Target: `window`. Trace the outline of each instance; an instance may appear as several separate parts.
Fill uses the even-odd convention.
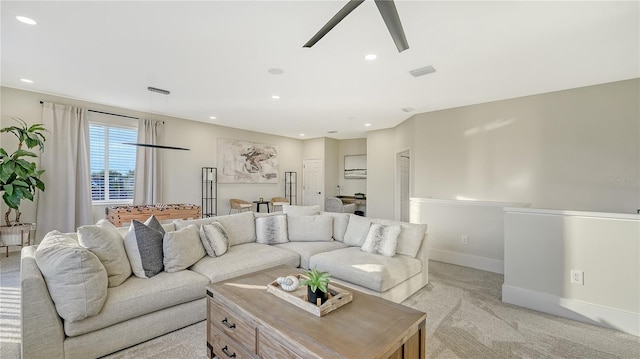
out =
[[[135,143],[137,139],[137,128],[89,123],[90,145],[91,181],[92,201],[131,203],[133,199],[134,179],[136,156],[136,147],[122,143]]]

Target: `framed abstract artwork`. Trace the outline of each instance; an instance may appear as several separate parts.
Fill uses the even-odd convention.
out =
[[[233,139],[218,138],[218,183],[279,183],[278,173],[279,161],[278,150],[277,146]]]
[[[344,158],[344,179],[367,179],[367,159],[366,155],[345,155]]]

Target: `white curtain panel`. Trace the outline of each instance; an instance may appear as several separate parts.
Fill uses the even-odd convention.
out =
[[[41,156],[41,168],[45,170],[42,179],[46,187],[44,192],[39,192],[38,197],[36,219],[36,241],[42,239],[46,233],[55,229],[61,232],[75,232],[77,227],[93,223],[91,199],[90,167],[89,160],[89,129],[85,109],[60,104],[44,103],[42,107],[42,123],[49,132],[46,136],[45,149]]]
[[[153,204],[162,203],[162,150],[154,148],[144,147],[138,146],[137,151],[135,177],[134,197],[133,204]],[[164,122],[147,119],[140,119],[138,129],[138,143],[160,145],[164,144]]]

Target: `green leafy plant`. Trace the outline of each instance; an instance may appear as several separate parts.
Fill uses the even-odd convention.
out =
[[[331,274],[327,272],[319,272],[316,267],[313,269],[306,272],[308,279],[302,281],[301,284],[310,286],[312,292],[316,292],[317,288],[318,289],[326,294],[328,290],[329,279],[331,276]]]
[[[18,147],[16,151],[10,154],[3,148],[0,148],[0,192],[4,192],[2,198],[9,208],[5,214],[5,221],[7,226],[12,225],[9,217],[12,210],[15,210],[15,224],[19,223],[21,213],[18,209],[21,201],[25,199],[33,201],[34,195],[38,189],[44,191],[46,186],[40,178],[44,170],[37,169],[36,163],[26,160],[26,158],[38,158],[37,153],[22,149],[23,145],[30,149],[38,146],[41,153],[44,149],[44,143],[46,139],[44,135],[45,129],[42,124],[36,124],[28,126],[26,122],[19,118],[15,117],[11,117],[14,121],[18,122],[19,126],[12,126],[0,129],[0,133],[12,133],[18,140]]]

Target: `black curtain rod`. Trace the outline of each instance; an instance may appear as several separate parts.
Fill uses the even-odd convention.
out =
[[[91,112],[103,114],[115,116],[127,118],[134,119],[138,120],[140,118],[130,116],[117,114],[106,112],[95,110],[90,109],[87,111]],[[44,101],[40,101],[40,104],[44,104]],[[163,123],[165,122],[163,121],[162,121]]]

